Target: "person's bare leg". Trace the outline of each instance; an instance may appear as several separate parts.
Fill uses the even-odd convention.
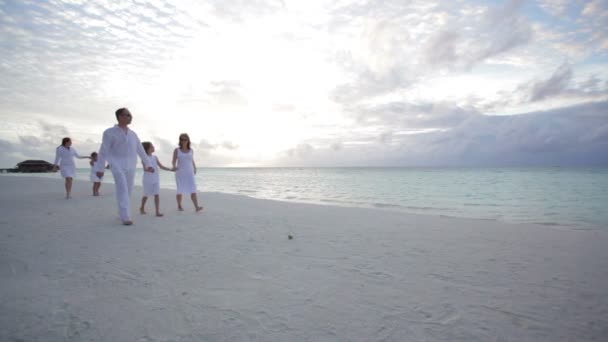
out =
[[[146,214],[145,209],[145,205],[147,200],[147,196],[143,196],[142,199],[140,210],[140,214]]]
[[[72,180],[72,178],[70,177],[66,177],[65,182],[66,195],[66,199],[67,199],[71,198]]]
[[[182,202],[182,194],[177,194],[176,197],[178,209],[179,211],[183,211]]]
[[[197,212],[199,212],[203,210],[203,207],[198,205],[197,195],[196,193],[192,193],[191,196],[192,201],[194,205],[196,213]]]
[[[99,188],[100,190],[101,183],[99,182],[95,182],[94,185],[94,196],[98,196],[100,195]]]
[[[155,205],[156,211],[156,216],[158,217],[162,217],[163,215],[164,214],[160,213],[160,204],[159,195],[155,195],[154,198]]]

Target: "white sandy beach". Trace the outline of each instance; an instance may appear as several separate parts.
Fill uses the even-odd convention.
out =
[[[386,211],[278,202],[217,193],[201,193],[205,211],[196,215],[188,198],[185,202],[186,212],[175,211],[174,191],[164,189],[161,195],[163,218],[153,217],[153,201],[148,201],[148,216],[137,213],[142,188],[137,188],[133,197],[134,226],[122,226],[118,220],[113,184],[102,184],[102,197],[91,197],[91,183],[75,180],[72,200],[64,200],[63,180],[2,175],[0,201],[0,341],[606,341],[608,334],[608,231],[559,229],[545,226],[509,224],[491,221],[412,215]]]

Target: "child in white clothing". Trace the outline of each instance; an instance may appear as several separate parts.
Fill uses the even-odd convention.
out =
[[[143,177],[143,184],[144,196],[142,197],[142,201],[140,209],[140,214],[146,214],[145,207],[148,196],[154,196],[155,208],[157,217],[161,217],[164,215],[159,211],[160,202],[159,198],[160,188],[160,177],[158,172],[159,168],[168,171],[175,171],[172,169],[168,168],[161,164],[157,157],[152,154],[155,150],[153,144],[149,142],[143,142],[142,145],[147,155],[148,160],[146,164],[154,168],[154,172],[144,171]],[[144,165],[144,169],[145,171],[145,164]]]
[[[97,176],[96,173],[96,164],[98,160],[98,153],[96,152],[92,152],[90,156],[91,160],[90,161],[91,168],[90,179],[92,183],[93,181],[93,189],[92,187],[93,196],[99,196],[100,192],[99,191],[101,184],[102,178]]]

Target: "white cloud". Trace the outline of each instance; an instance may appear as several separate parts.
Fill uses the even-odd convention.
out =
[[[556,16],[563,16],[566,12],[571,2],[572,1],[566,0],[538,0],[540,7],[546,11],[550,14]]]
[[[342,149],[336,149],[331,145],[314,149],[299,146],[289,151],[281,161],[285,165],[312,165],[325,166],[338,165],[355,166],[359,165],[444,166],[520,166],[549,165],[553,166],[604,165],[608,162],[608,156],[605,152],[608,147],[608,102],[599,103],[545,112],[540,112],[514,116],[490,116],[470,114],[450,129],[419,134],[397,136],[385,133],[381,135],[381,141],[370,141],[366,144],[350,148],[344,144]],[[394,143],[386,145],[387,134]],[[312,142],[308,142],[306,146],[311,146]],[[306,153],[297,153],[302,150]]]
[[[446,137],[462,123],[488,113],[508,114],[555,109],[592,101],[606,101],[608,94],[606,64],[608,6],[602,1],[579,2],[547,1],[540,3],[509,1],[503,3],[471,1],[294,1],[197,1],[193,0],[115,1],[23,1],[16,6],[0,1],[0,99],[0,147],[8,152],[0,162],[14,164],[15,158],[48,156],[50,146],[39,149],[22,147],[13,127],[28,127],[39,140],[47,130],[50,138],[39,142],[43,145],[55,145],[62,135],[70,135],[87,149],[96,148],[103,130],[115,123],[114,109],[127,105],[135,115],[133,127],[142,139],[156,142],[159,155],[169,158],[177,136],[185,130],[198,142],[196,154],[211,165],[275,165],[290,155],[303,163],[331,150],[331,161],[344,164],[400,160],[386,157],[403,152],[403,141],[419,141],[425,137]],[[472,142],[452,141],[464,150]],[[538,16],[538,5],[546,12]],[[482,124],[469,129],[486,129]]]
[[[383,95],[398,90],[407,91],[420,82],[442,71],[467,71],[490,58],[500,56],[530,41],[532,32],[530,23],[521,13],[519,2],[513,0],[503,7],[495,8],[482,8],[472,7],[461,9],[442,3],[442,9],[438,5],[425,7],[415,3],[392,2],[388,5],[372,9],[357,5],[341,10],[341,17],[351,17],[337,22],[338,32],[357,42],[368,42],[366,46],[345,46],[346,52],[340,52],[338,61],[351,73],[351,81],[337,87],[333,94],[335,100],[342,103],[350,103],[354,101]]]
[[[560,94],[567,88],[572,77],[572,73],[571,66],[567,64],[562,64],[553,74],[549,79],[534,83],[530,87],[530,96],[529,100],[533,102],[542,100],[548,97]]]

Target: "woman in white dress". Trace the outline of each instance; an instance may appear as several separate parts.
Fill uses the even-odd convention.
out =
[[[74,158],[83,159],[91,158],[87,156],[80,156],[74,148],[71,148],[72,143],[70,137],[66,137],[62,139],[62,144],[56,148],[56,155],[53,167],[55,172],[59,167],[61,174],[65,179],[66,199],[72,198],[71,197],[72,182],[76,172],[76,167]]]
[[[195,181],[196,167],[193,156],[193,151],[190,146],[190,139],[187,133],[182,133],[179,137],[179,147],[175,149],[173,154],[172,165],[175,172],[177,193],[176,197],[178,209],[179,211],[183,211],[182,202],[182,194],[190,194],[196,212],[202,211],[203,207],[198,205],[196,182]]]

